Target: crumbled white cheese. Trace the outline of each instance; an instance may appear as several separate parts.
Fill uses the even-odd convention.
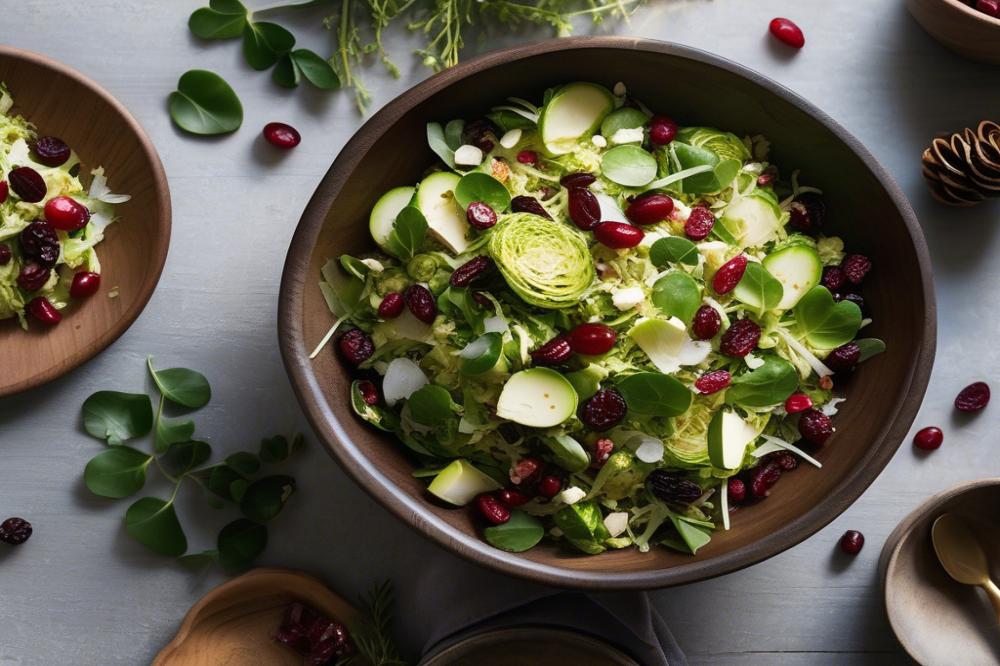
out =
[[[612,293],[612,303],[618,310],[623,311],[630,310],[645,301],[645,293],[641,287],[636,286],[619,289]]]
[[[827,416],[834,416],[839,410],[839,404],[845,401],[847,399],[840,397],[833,397],[819,409]]]
[[[603,148],[607,146],[608,142],[603,136],[598,134],[592,137],[592,144],[599,148]]]
[[[618,97],[626,96],[627,89],[624,83],[619,81],[614,85],[613,90],[613,94]]]
[[[380,273],[384,271],[384,267],[382,263],[375,259],[371,258],[361,259],[361,262],[368,267],[375,273]]]
[[[607,194],[599,193],[594,195],[598,201],[600,209],[600,222],[611,221],[624,222],[626,217],[615,198]]]
[[[754,354],[750,353],[745,356],[744,360],[748,368],[752,370],[756,369],[762,366],[765,362],[763,358]]]
[[[638,447],[635,452],[636,457],[641,461],[645,463],[658,463],[663,459],[664,449],[664,445],[661,440],[651,437],[644,437],[641,444]]]
[[[638,128],[626,128],[618,129],[610,138],[611,143],[617,144],[640,143],[644,140],[644,129],[640,127]]]
[[[509,327],[506,321],[502,317],[496,316],[492,316],[483,320],[484,333],[492,333],[490,332],[504,333],[508,331]]]
[[[522,129],[513,129],[508,131],[501,137],[500,142],[501,146],[507,149],[510,149],[516,146],[519,142],[522,136]]]
[[[557,500],[569,505],[575,504],[584,498],[586,494],[583,490],[576,486],[572,486],[558,493]]]
[[[614,512],[609,514],[605,517],[603,522],[611,537],[616,537],[625,532],[628,524],[628,512]]]
[[[474,145],[464,144],[457,149],[454,154],[454,160],[457,165],[472,166],[477,166],[482,162],[483,156],[483,151]]]

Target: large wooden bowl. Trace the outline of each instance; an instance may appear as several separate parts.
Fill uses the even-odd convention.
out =
[[[959,0],[906,0],[906,4],[910,12],[920,25],[936,40],[953,52],[976,61],[1000,65],[1000,20],[981,12]]]
[[[96,249],[103,268],[100,292],[63,310],[63,321],[55,327],[44,327],[35,322],[26,333],[14,319],[0,321],[0,397],[16,393],[54,379],[82,364],[116,340],[136,319],[154,291],[166,258],[170,235],[170,202],[166,176],[152,143],[131,114],[104,89],[75,70],[40,55],[0,45],[0,81],[5,82],[14,96],[15,110],[36,125],[40,134],[60,137],[72,147],[81,158],[85,184],[89,181],[90,168],[104,166],[113,192],[131,194],[132,200],[115,208],[120,219],[108,228],[105,239]]]
[[[934,355],[936,323],[928,254],[918,222],[900,190],[867,150],[823,112],[781,86],[732,62],[689,48],[649,40],[603,37],[564,39],[489,54],[431,78],[396,99],[369,120],[341,151],[305,210],[290,247],[281,286],[279,320],[281,350],[297,396],[321,440],[355,480],[406,523],[456,553],[497,570],[550,584],[583,588],[651,588],[689,582],[736,570],[774,555],[805,539],[846,509],[880,473],[907,432],[924,394]],[[581,79],[611,84],[623,79],[638,98],[685,124],[710,125],[749,135],[763,133],[772,141],[773,161],[785,168],[801,167],[804,180],[825,190],[832,232],[842,234],[851,249],[870,255],[875,267],[864,292],[875,322],[865,333],[886,339],[890,351],[866,364],[850,384],[837,387],[850,398],[835,421],[839,431],[820,454],[825,466],[821,471],[806,465],[782,480],[768,500],[733,514],[733,530],[719,533],[695,558],[658,548],[645,555],[632,548],[585,557],[555,545],[543,545],[521,555],[501,552],[482,541],[469,511],[445,509],[426,500],[423,482],[413,477],[402,446],[356,419],[349,405],[350,376],[329,349],[312,362],[307,356],[332,322],[318,286],[320,267],[329,257],[372,250],[367,224],[370,207],[390,187],[416,182],[435,159],[423,140],[426,121],[474,116],[510,95],[538,99],[547,86]]]

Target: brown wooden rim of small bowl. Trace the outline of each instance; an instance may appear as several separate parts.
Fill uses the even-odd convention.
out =
[[[58,61],[37,53],[14,47],[0,45],[0,58],[12,58],[31,62],[39,66],[53,70],[76,81],[104,100],[119,113],[138,138],[141,148],[152,168],[155,184],[154,189],[163,193],[157,213],[163,221],[155,238],[154,262],[148,267],[154,278],[148,282],[149,287],[141,291],[116,323],[90,343],[78,349],[62,363],[32,377],[28,380],[5,391],[0,391],[0,398],[19,393],[46,383],[70,372],[98,354],[118,339],[134,322],[142,312],[155,290],[166,261],[171,233],[171,205],[168,181],[156,149],[145,131],[124,105],[97,83],[82,73]]]
[[[1000,28],[1000,18],[995,18],[970,6],[959,0],[940,0],[944,3],[950,6],[955,10],[965,14],[984,23]]]
[[[742,569],[773,556],[803,541],[837,517],[875,480],[906,435],[923,399],[933,364],[936,342],[936,309],[928,249],[915,213],[897,184],[862,144],[827,114],[797,94],[775,82],[736,63],[704,51],[657,40],[604,36],[554,39],[488,53],[440,73],[404,92],[371,117],[343,147],[306,207],[289,247],[281,283],[278,316],[280,350],[294,391],[314,430],[340,446],[325,444],[347,473],[403,522],[466,559],[501,572],[548,585],[581,589],[648,589],[698,581]],[[414,497],[393,485],[342,430],[313,373],[300,322],[309,259],[332,202],[363,154],[383,131],[419,103],[471,73],[538,54],[587,48],[630,49],[683,57],[737,74],[791,103],[818,120],[854,151],[881,183],[900,212],[911,237],[918,260],[922,286],[927,306],[923,329],[913,332],[922,338],[919,355],[913,359],[904,398],[893,413],[886,415],[886,424],[853,474],[842,480],[828,499],[763,540],[726,554],[666,569],[618,573],[577,571],[535,562],[491,547],[486,542],[453,527],[413,502]]]

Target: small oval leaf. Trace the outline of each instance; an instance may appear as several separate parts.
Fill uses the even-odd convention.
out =
[[[176,514],[173,503],[152,497],[146,497],[138,500],[128,508],[125,518],[126,532],[134,539],[156,553],[167,556],[176,557],[183,555],[187,548],[187,541]]]
[[[132,394],[113,391],[100,391],[88,397],[82,407],[83,424],[87,432],[96,438],[105,440],[112,445],[118,445],[125,440],[148,434],[152,428],[153,422],[152,406],[148,396],[144,394]]]
[[[190,70],[181,76],[178,83],[178,89],[170,94],[168,102],[170,115],[174,123],[183,130],[197,135],[212,135],[232,132],[239,128],[243,120],[243,110],[239,99],[229,84],[216,74],[206,70]]]
[[[522,511],[516,510],[511,512],[510,520],[503,524],[486,528],[483,533],[486,541],[495,547],[510,552],[524,552],[538,544],[544,535],[544,528],[538,520]]]
[[[115,498],[123,498],[138,492],[144,485],[146,478],[146,469],[153,456],[127,446],[116,446],[100,453],[89,461],[85,468],[84,475],[85,484],[91,492],[102,497]]]

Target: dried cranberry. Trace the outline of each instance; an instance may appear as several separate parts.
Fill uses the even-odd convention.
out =
[[[580,417],[585,426],[594,431],[603,432],[617,425],[624,419],[627,409],[627,404],[619,392],[613,388],[602,388],[582,405]]]
[[[65,163],[71,156],[71,149],[65,142],[58,138],[49,136],[38,137],[33,146],[35,155],[38,162],[50,167],[58,167]]]
[[[70,288],[70,296],[74,298],[86,298],[96,294],[99,289],[101,281],[101,276],[97,273],[85,271],[81,271],[74,275]]]
[[[8,197],[9,191],[9,187],[8,182],[4,180],[0,182],[0,204],[4,203]]]
[[[720,267],[713,278],[712,284],[715,291],[720,294],[724,294],[733,290],[741,280],[745,272],[748,261],[747,257],[741,254],[729,260]]]
[[[864,538],[863,534],[855,530],[848,530],[843,535],[839,543],[841,550],[845,553],[851,555],[857,555],[863,547],[864,543]]]
[[[988,385],[983,382],[976,382],[965,387],[957,396],[954,403],[956,408],[960,411],[967,412],[977,411],[985,407],[988,403],[990,399],[990,390]]]
[[[831,377],[826,375],[819,378],[818,385],[823,390],[833,390],[833,382]]]
[[[494,149],[497,142],[498,129],[494,123],[485,118],[478,118],[466,124],[461,133],[461,140],[463,144],[473,145],[478,148],[484,153],[488,153]]]
[[[802,412],[813,407],[813,401],[808,395],[800,393],[795,393],[787,398],[784,406],[787,413],[793,414]]]
[[[585,188],[587,187],[596,181],[596,177],[590,173],[582,172],[567,174],[560,179],[560,184],[564,187],[572,189],[573,188]]]
[[[437,313],[437,306],[433,294],[424,285],[414,284],[407,288],[404,293],[404,297],[407,306],[413,315],[418,319],[428,324],[433,323]]]
[[[804,46],[805,40],[802,30],[793,22],[786,18],[775,18],[770,22],[769,29],[772,35],[784,44],[796,49],[800,49]]]
[[[486,520],[494,525],[499,525],[507,522],[510,518],[510,509],[502,503],[498,497],[492,494],[481,494],[476,499],[476,505],[479,511]]]
[[[608,438],[599,438],[594,445],[594,452],[591,467],[599,469],[605,464],[611,455],[614,449],[614,441]]]
[[[995,18],[1000,18],[1000,0],[976,0],[975,7],[977,10]]]
[[[537,199],[533,197],[525,195],[521,195],[512,198],[511,203],[511,210],[514,212],[522,212],[534,214],[552,220],[551,216]]]
[[[35,203],[40,202],[45,196],[47,192],[47,187],[45,181],[39,173],[30,167],[17,167],[8,173],[8,180],[11,188],[24,202]]]
[[[539,495],[548,498],[554,498],[562,489],[563,482],[560,478],[552,475],[543,477],[539,482],[536,489]]]
[[[569,216],[575,225],[579,228],[586,231],[592,230],[601,220],[601,209],[599,201],[591,191],[583,188],[575,187],[569,189],[567,205]]]
[[[36,220],[23,229],[19,236],[19,240],[22,252],[24,256],[39,263],[48,268],[53,267],[57,261],[60,254],[60,243],[57,235],[49,223],[43,220]]]
[[[775,178],[775,174],[766,172],[758,176],[757,181],[757,186],[762,188],[771,186]]]
[[[825,204],[820,195],[812,192],[800,194],[792,203],[789,210],[790,216],[789,225],[797,230],[805,232],[817,231],[825,225],[826,211]]]
[[[854,254],[846,257],[840,266],[846,277],[852,284],[856,285],[861,284],[865,277],[872,267],[871,261],[863,255],[858,254]]]
[[[821,281],[822,285],[832,292],[839,291],[846,284],[847,278],[843,271],[840,267],[832,266],[828,266],[823,269],[823,273]]]
[[[401,314],[405,305],[403,296],[398,292],[390,292],[385,295],[378,308],[377,313],[380,318],[387,319],[395,318]]]
[[[483,309],[493,309],[493,303],[487,295],[487,292],[481,291],[472,291],[472,299]]]
[[[941,429],[937,427],[931,426],[922,429],[915,434],[913,442],[916,447],[925,450],[933,450],[939,448],[943,442],[943,433]]]
[[[650,122],[649,136],[652,144],[657,145],[664,145],[668,144],[675,138],[678,128],[677,124],[671,119],[665,116],[654,116]]]
[[[497,215],[493,208],[484,202],[476,201],[469,204],[466,210],[466,218],[470,225],[477,229],[482,230],[489,229],[495,225],[497,221]]]
[[[701,376],[695,381],[694,385],[698,392],[704,395],[712,394],[727,388],[731,383],[731,374],[725,370],[712,371]]]
[[[457,268],[452,274],[449,280],[449,284],[454,287],[465,287],[475,280],[479,278],[485,273],[491,270],[495,265],[493,260],[489,257],[481,255],[475,257]]]
[[[45,204],[44,211],[45,219],[53,228],[69,232],[76,231],[86,226],[90,219],[91,215],[90,211],[84,206],[70,197],[66,196],[58,196],[51,199]]]
[[[338,348],[343,358],[351,365],[358,366],[371,357],[375,350],[374,344],[371,338],[361,330],[355,328],[348,331],[342,335],[338,341]]]
[[[516,158],[519,163],[535,166],[537,166],[539,159],[537,154],[535,151],[527,150],[521,150],[516,156]]]
[[[744,357],[756,347],[761,335],[761,329],[756,323],[749,319],[742,319],[733,323],[731,327],[723,334],[720,344],[720,351],[726,355],[736,357]]]
[[[19,287],[25,291],[30,292],[37,291],[43,287],[48,281],[51,275],[51,269],[32,261],[22,266],[16,280]]]
[[[661,469],[654,469],[647,477],[646,481],[651,493],[659,499],[665,502],[688,505],[700,498],[703,492],[699,485],[680,474],[667,472]]]
[[[835,372],[846,372],[851,370],[859,362],[861,351],[859,345],[854,342],[850,342],[836,348],[830,352],[824,360],[825,365]]]
[[[833,294],[833,298],[835,302],[847,301],[853,303],[860,308],[864,314],[865,306],[864,298],[860,295],[855,293],[849,293],[843,294],[838,292]]]
[[[610,327],[600,323],[585,323],[577,326],[568,334],[568,341],[573,351],[580,354],[589,355],[600,355],[609,352],[613,347],[617,338],[616,332]]]
[[[625,211],[625,215],[631,222],[642,225],[655,224],[666,220],[674,210],[674,202],[672,198],[666,195],[657,193],[647,193],[635,198],[628,206]]]
[[[535,365],[550,366],[565,363],[572,355],[573,351],[567,336],[561,335],[547,342],[537,349],[531,352],[531,356]]]
[[[690,239],[694,241],[701,241],[708,237],[712,230],[716,220],[714,215],[708,208],[701,206],[693,208],[684,226],[685,235]]]
[[[801,413],[798,425],[798,429],[803,438],[809,442],[818,445],[823,445],[835,431],[830,417],[816,409],[809,409]]]
[[[263,135],[267,142],[276,147],[287,150],[296,147],[301,141],[301,136],[297,130],[290,125],[279,122],[272,122],[265,125],[263,129]]]
[[[29,314],[35,319],[44,324],[51,326],[58,324],[63,317],[47,297],[36,297],[27,303],[26,309]]]
[[[783,471],[792,471],[798,467],[798,459],[791,453],[787,451],[776,451],[766,455],[761,462],[766,463],[775,463],[779,465]]]
[[[537,458],[529,457],[525,457],[520,459],[513,465],[509,475],[512,483],[519,486],[528,485],[532,485],[538,481],[542,475],[543,471],[543,465]]]
[[[743,480],[735,477],[730,477],[727,482],[727,493],[729,504],[740,503],[746,499],[746,485]]]
[[[503,504],[510,508],[514,508],[523,505],[532,499],[528,494],[516,488],[505,488],[497,492],[498,497]]]
[[[701,340],[708,340],[714,338],[718,333],[721,328],[721,316],[715,308],[709,305],[703,305],[697,311],[694,317],[692,325],[692,330],[696,339]]]
[[[0,266],[5,266],[11,261],[12,257],[12,252],[8,244],[0,244]]]
[[[0,541],[12,545],[18,545],[22,544],[29,539],[33,532],[32,525],[27,521],[18,517],[11,517],[0,523]]]
[[[782,471],[781,466],[773,462],[760,464],[749,471],[748,475],[750,492],[754,499],[763,499],[769,496],[771,490],[780,478]]]
[[[357,387],[360,394],[365,403],[369,405],[376,405],[379,401],[379,395],[377,387],[372,381],[366,380],[358,381]]]
[[[630,224],[619,222],[604,222],[594,227],[594,236],[602,244],[613,249],[622,249],[634,247],[640,244],[644,236],[644,231]]]

